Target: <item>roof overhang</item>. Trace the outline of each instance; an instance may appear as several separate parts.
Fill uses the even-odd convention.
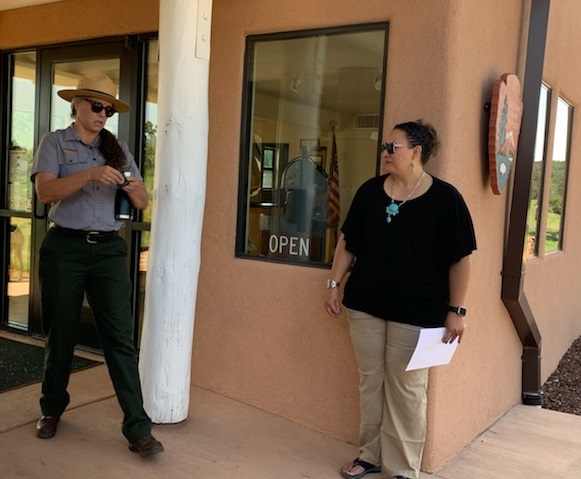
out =
[[[11,10],[25,7],[57,2],[63,0],[2,0],[0,3],[0,11],[5,10]]]

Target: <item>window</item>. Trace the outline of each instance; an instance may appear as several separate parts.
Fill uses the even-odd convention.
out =
[[[157,40],[147,33],[131,38],[132,48],[127,49],[126,38],[106,39],[72,44],[41,47],[14,52],[0,52],[1,68],[0,129],[2,152],[0,182],[0,242],[5,246],[0,255],[0,303],[5,306],[0,315],[0,326],[26,331],[30,334],[43,334],[39,303],[40,299],[38,283],[33,280],[38,277],[38,250],[45,232],[50,226],[46,216],[47,206],[34,199],[34,187],[30,177],[34,149],[45,132],[71,125],[71,104],[58,96],[57,92],[64,88],[75,88],[81,74],[92,71],[104,71],[118,87],[119,94],[135,108],[126,115],[115,115],[108,120],[107,129],[127,141],[129,148],[141,169],[148,192],[151,196],[154,175],[157,122],[158,56]],[[128,263],[134,286],[132,303],[139,335],[143,311],[152,200],[150,206],[122,231],[128,243],[129,258]],[[82,325],[79,334],[79,344],[93,348],[100,348],[88,305],[84,304]]]
[[[534,153],[534,159],[531,182],[530,195],[527,219],[527,237],[525,243],[524,259],[538,255],[540,220],[540,209],[541,203],[545,161],[546,155],[546,142],[548,131],[548,121],[551,91],[548,86],[542,84],[540,92],[536,139]]]
[[[36,75],[36,54],[32,52],[15,53],[11,57],[13,73],[12,77],[10,123],[11,122],[8,191],[8,209],[31,213],[32,209],[31,199],[32,195],[32,184],[29,177],[32,165],[34,141],[35,101],[36,87],[35,83]]]
[[[7,285],[8,309],[8,325],[19,330],[28,330],[28,307],[30,289],[31,269],[32,194],[33,190],[30,175],[33,160],[34,136],[36,112],[35,98],[36,92],[36,52],[17,52],[8,57],[11,68],[9,112],[9,149],[6,187],[7,197],[2,199],[0,207],[9,209],[9,247]]]
[[[551,89],[543,83],[541,87],[534,159],[527,222],[527,235],[524,254],[525,260],[534,256],[538,256],[540,252],[548,253],[562,249],[562,234],[564,226],[567,178],[572,126],[573,108],[566,100],[559,96],[556,101],[556,109],[554,132],[552,138],[552,151],[548,151],[549,121],[549,110],[551,106]],[[551,158],[550,163],[546,158]]]
[[[153,39],[146,42],[146,53],[145,100],[142,153],[143,161],[141,171],[149,198],[149,205],[142,213],[142,221],[148,225],[140,234],[139,250],[138,297],[138,341],[138,345],[140,341],[145,307],[145,288],[151,235],[149,228],[152,218],[153,200],[153,185],[156,155],[156,147],[158,123],[158,63],[159,43],[157,39]]]
[[[364,181],[377,173],[379,156],[378,139],[383,111],[387,23],[361,26],[248,37],[246,46],[243,119],[236,255],[245,257],[303,264],[327,264],[331,262],[338,231],[356,190]]]
[[[560,96],[557,100],[555,130],[552,155],[550,180],[549,189],[548,210],[546,219],[545,252],[551,252],[562,248],[562,235],[564,219],[565,200],[571,132],[573,107],[562,98]]]

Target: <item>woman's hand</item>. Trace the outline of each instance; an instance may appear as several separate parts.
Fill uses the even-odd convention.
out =
[[[461,342],[464,331],[466,327],[465,321],[463,316],[460,316],[453,312],[449,312],[446,318],[445,324],[446,332],[442,340],[445,344],[446,343],[452,344],[457,338],[459,343]]]
[[[127,181],[126,182],[125,184],[122,183],[118,185],[119,187],[128,193],[135,192],[141,189],[144,189],[145,187],[142,181],[141,181],[136,178],[132,177],[127,177],[129,178],[123,178]]]
[[[137,179],[133,177],[126,178],[128,182],[125,186],[120,186],[120,188],[127,192],[129,198],[133,206],[139,210],[143,210],[147,208],[149,200],[145,186],[144,182]]]
[[[339,288],[328,288],[326,294],[324,303],[326,312],[331,316],[336,317],[340,316],[341,312],[342,312],[340,299]]]
[[[355,258],[353,254],[346,249],[346,241],[343,233],[341,233],[338,240],[335,250],[332,267],[330,273],[330,278],[333,278],[337,286],[340,281],[342,281],[349,268],[353,263]],[[328,288],[325,297],[324,303],[326,312],[333,317],[339,317],[342,313],[340,296],[340,292],[338,286],[333,288]]]
[[[111,186],[114,185],[118,185],[124,182],[125,178],[121,172],[114,168],[108,165],[89,168],[88,170],[89,180],[95,182]]]

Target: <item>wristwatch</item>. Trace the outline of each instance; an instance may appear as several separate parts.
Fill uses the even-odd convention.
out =
[[[330,280],[332,279],[327,279],[326,283],[326,287],[327,289],[336,288],[340,286],[340,284],[338,281]]]
[[[461,306],[449,306],[449,311],[454,313],[460,316],[466,316],[467,311],[466,308],[465,308]]]

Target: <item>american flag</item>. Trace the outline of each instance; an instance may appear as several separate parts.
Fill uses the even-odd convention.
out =
[[[327,228],[334,228],[334,235],[336,240],[337,229],[340,219],[340,207],[339,184],[339,171],[338,164],[336,140],[334,126],[333,128],[333,133],[331,157],[330,170],[330,180],[327,198]]]

